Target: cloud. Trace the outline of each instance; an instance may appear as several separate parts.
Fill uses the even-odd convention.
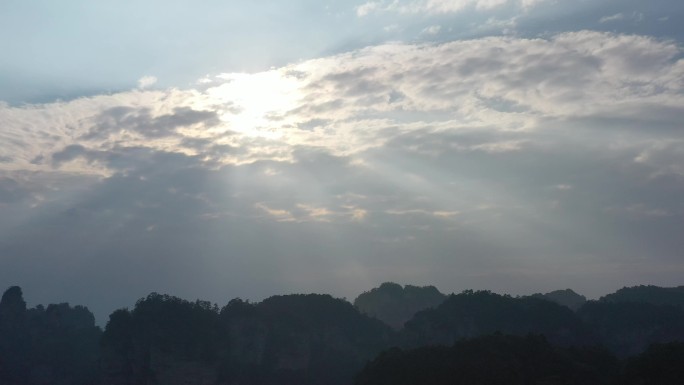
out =
[[[644,18],[644,14],[639,12],[634,12],[628,16],[624,13],[620,12],[609,16],[604,16],[598,21],[601,23],[608,23],[625,20],[630,20],[636,22],[641,22]]]
[[[138,81],[138,88],[143,89],[147,88],[157,83],[158,79],[156,77],[152,76],[142,76]]]
[[[599,21],[600,23],[604,23],[618,20],[622,20],[626,18],[625,17],[624,13],[618,13],[616,14],[602,17]]]
[[[656,178],[661,175],[672,175],[684,177],[684,167],[681,162],[684,157],[684,141],[680,140],[658,140],[649,142],[647,146],[644,146],[639,153],[634,159],[636,163],[650,166],[654,171],[652,177]]]
[[[438,34],[441,30],[441,26],[439,25],[435,25],[427,27],[421,32],[421,34],[426,35],[434,35]]]
[[[412,14],[421,13],[433,15],[444,14],[457,13],[469,8],[475,8],[476,10],[485,11],[502,7],[511,4],[527,9],[535,6],[547,0],[401,0],[403,1],[370,1],[361,5],[356,8],[357,16],[361,17],[378,12],[394,12],[406,14]]]
[[[356,8],[357,15],[361,17],[365,16],[373,12],[379,8],[381,3],[379,2],[375,2],[371,1],[361,5]]]
[[[521,0],[520,2],[521,6],[525,9],[529,9],[530,8],[538,5],[544,2],[546,2],[549,0]]]

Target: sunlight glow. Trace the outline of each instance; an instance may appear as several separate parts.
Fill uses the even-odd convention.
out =
[[[226,112],[220,117],[232,130],[250,136],[266,137],[275,139],[281,137],[282,133],[274,130],[273,126],[280,126],[287,117],[288,112],[296,107],[302,94],[300,90],[301,82],[293,76],[288,76],[280,70],[272,70],[253,74],[241,73],[232,73],[222,74],[216,77],[227,82],[207,90],[208,95],[226,104]],[[272,124],[279,121],[279,124]]]

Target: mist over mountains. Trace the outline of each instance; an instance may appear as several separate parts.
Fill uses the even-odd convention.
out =
[[[410,384],[415,383],[522,384],[531,379],[536,383],[565,384],[662,383],[649,381],[661,375],[682,380],[681,373],[671,370],[664,373],[655,369],[684,355],[684,290],[643,285],[624,289],[578,306],[580,295],[568,290],[520,297],[470,290],[446,296],[432,286],[423,287],[385,283],[358,296],[353,303],[323,294],[297,294],[273,296],[257,303],[232,298],[224,307],[201,300],[191,301],[155,292],[137,301],[133,307],[113,311],[104,330],[95,325],[94,317],[87,308],[63,303],[27,308],[21,287],[7,288],[0,303],[0,385],[68,384]]]

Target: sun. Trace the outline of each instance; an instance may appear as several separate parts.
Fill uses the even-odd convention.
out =
[[[208,95],[225,106],[225,112],[221,115],[221,119],[231,131],[237,132],[250,136],[277,138],[283,134],[277,129],[283,125],[283,120],[287,120],[289,112],[296,108],[301,96],[301,81],[295,77],[286,75],[283,70],[273,70],[255,73],[228,73],[217,76],[223,83],[206,91]]]

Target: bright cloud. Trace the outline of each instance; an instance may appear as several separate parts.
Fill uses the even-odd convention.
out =
[[[253,74],[222,74],[201,84],[201,88],[194,90],[135,91],[25,107],[0,106],[0,116],[7,127],[1,135],[6,143],[4,158],[12,160],[0,163],[2,170],[36,170],[57,167],[72,171],[107,167],[99,154],[125,145],[200,155],[209,162],[240,163],[263,159],[290,159],[296,146],[316,146],[336,154],[354,154],[383,144],[393,135],[430,126],[442,130],[477,129],[503,131],[540,130],[546,120],[589,118],[636,119],[681,113],[684,63],[676,58],[681,52],[675,43],[646,37],[585,31],[561,34],[548,39],[495,37],[438,44],[387,44]],[[473,145],[471,149],[495,152],[518,150],[521,143],[519,139]],[[54,158],[56,153],[74,144],[85,150],[75,156]]]
[[[156,77],[152,76],[142,76],[138,81],[138,87],[142,89],[147,88],[157,83],[158,79]]]

